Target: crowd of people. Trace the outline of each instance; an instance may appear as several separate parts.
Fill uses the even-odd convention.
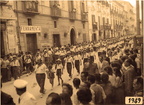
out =
[[[112,44],[108,44],[105,40],[101,43],[89,42],[79,43],[81,44],[62,46],[63,47],[46,48],[41,52],[38,48],[37,54],[33,55],[29,52],[24,53],[22,52],[16,55],[8,54],[10,55],[5,56],[1,59],[2,77],[2,83],[12,79],[11,78],[12,76],[15,80],[14,85],[17,89],[17,93],[22,90],[22,93],[26,92],[26,83],[21,81],[23,84],[23,86],[19,86],[19,79],[22,74],[25,73],[29,76],[32,72],[36,72],[36,79],[38,84],[40,88],[41,98],[45,92],[44,88],[45,82],[46,75],[47,76],[53,88],[54,85],[54,79],[56,74],[58,81],[58,85],[62,84],[62,90],[61,94],[53,92],[49,94],[46,100],[46,105],[85,105],[118,104],[124,104],[125,96],[143,96],[143,80],[141,66],[141,60],[140,62],[141,57],[138,49],[134,48],[132,44],[126,43],[122,41],[117,42]],[[62,75],[64,71],[65,68],[68,75],[69,75],[69,79],[73,79],[73,86],[67,83],[63,83]],[[21,101],[20,103],[24,101],[31,102],[28,104],[19,104],[22,105],[35,105],[37,100],[28,93],[25,97],[31,96],[29,99]],[[73,78],[72,68],[76,68],[76,71],[79,78]],[[79,67],[83,64],[82,69]],[[21,97],[22,94],[18,94]]]

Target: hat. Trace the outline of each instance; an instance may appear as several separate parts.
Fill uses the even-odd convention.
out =
[[[58,61],[62,61],[59,59],[55,60]]]
[[[16,79],[18,80],[15,80],[13,85],[15,85],[13,86],[19,89],[21,89],[26,87],[28,83],[27,81],[21,79]]]
[[[16,58],[18,56],[14,55],[13,54],[13,58]]]

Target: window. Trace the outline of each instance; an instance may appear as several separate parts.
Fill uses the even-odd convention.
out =
[[[83,22],[83,29],[85,29],[85,24]]]
[[[54,28],[57,28],[57,23],[58,22],[54,21]]]
[[[105,18],[103,16],[103,26],[105,23]]]
[[[82,4],[82,12],[85,12],[85,9],[83,1]]]
[[[28,25],[32,25],[32,19],[30,18],[27,19]]]
[[[92,23],[96,22],[95,21],[95,15],[92,15]]]
[[[74,2],[72,1],[68,1],[69,7],[69,9],[71,12],[74,8]]]
[[[107,24],[109,24],[109,19],[107,17]]]

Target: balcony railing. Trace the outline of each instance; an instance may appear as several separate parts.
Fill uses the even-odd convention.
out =
[[[51,7],[51,15],[53,18],[57,18],[61,17],[61,9],[55,6]]]
[[[109,24],[105,24],[104,27],[105,30],[110,30],[111,29],[111,25]]]
[[[73,10],[69,12],[69,18],[72,22],[73,21],[76,19],[76,9],[73,9]]]
[[[38,14],[39,13],[38,10],[38,2],[34,1],[23,1],[23,12],[26,14]]]
[[[86,12],[83,12],[81,15],[81,20],[84,22],[88,21],[88,16]]]
[[[95,22],[92,24],[93,30],[94,31],[98,29],[97,26],[97,22]]]

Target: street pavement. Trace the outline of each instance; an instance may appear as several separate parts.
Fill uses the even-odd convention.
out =
[[[55,74],[54,83],[54,87],[52,91],[51,88],[52,90],[51,85],[51,83],[50,85],[49,79],[46,78],[45,82],[45,86],[46,92],[43,97],[44,98],[40,98],[40,93],[39,91],[40,89],[36,81],[35,74],[36,73],[32,73],[32,74],[28,76],[24,75],[20,78],[27,81],[28,82],[27,91],[34,95],[36,97],[37,101],[37,105],[45,105],[46,99],[49,93],[53,92],[60,93],[62,92],[62,88],[61,84],[59,87],[58,84],[58,80],[56,75]],[[18,105],[18,100],[19,96],[17,94],[14,86],[13,85],[14,80],[11,81],[6,83],[3,83],[2,86],[2,91],[7,93],[12,96],[14,101],[16,104],[17,105]],[[62,77],[64,81],[64,83],[68,83],[72,85],[73,86],[72,82],[73,78],[78,77],[78,78],[81,77],[77,75],[77,72],[75,68],[74,68],[72,72],[73,72],[73,77],[70,81],[69,79],[70,79],[66,70],[65,68],[62,76]],[[82,72],[82,67],[83,69],[82,65],[80,67]]]

